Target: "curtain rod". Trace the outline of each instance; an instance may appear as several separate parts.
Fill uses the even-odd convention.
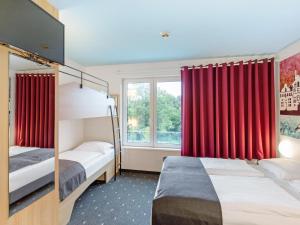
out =
[[[37,69],[29,70],[31,69],[23,70],[19,70],[15,72],[18,73],[54,73],[52,68],[46,68],[42,69]]]
[[[262,63],[265,60],[267,60],[269,62],[273,59],[275,58],[265,58],[267,59],[252,60],[245,61],[245,62],[242,60],[238,62],[221,63],[212,63],[205,65],[192,66],[188,66],[187,65],[188,69],[197,68],[207,68],[211,65],[213,66],[211,67],[216,67],[218,64],[218,66],[221,65],[226,64],[230,66],[230,64],[237,65],[239,65],[241,61],[245,65],[246,65],[250,63],[255,63],[256,60],[258,63]],[[187,66],[182,66],[181,69],[183,69]]]
[[[55,74],[53,73],[30,73],[22,72],[18,72],[15,74],[22,77],[25,76],[23,77],[28,76],[48,76],[55,77]]]

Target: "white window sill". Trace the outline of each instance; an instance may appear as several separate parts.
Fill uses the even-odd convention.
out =
[[[173,148],[169,147],[171,148],[161,147],[154,147],[138,146],[123,146],[121,147],[125,150],[140,150],[155,151],[179,151],[182,149],[178,148]]]

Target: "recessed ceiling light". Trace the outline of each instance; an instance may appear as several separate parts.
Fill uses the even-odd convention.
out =
[[[160,34],[163,39],[165,39],[169,38],[170,34],[169,32],[161,32]]]

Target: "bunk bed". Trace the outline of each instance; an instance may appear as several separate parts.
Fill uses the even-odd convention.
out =
[[[120,124],[115,122],[116,116],[116,109],[113,98],[109,97],[109,86],[107,82],[94,76],[75,69],[79,74],[77,76],[70,72],[73,68],[68,67],[68,71],[59,71],[63,74],[80,79],[80,83],[76,82],[64,82],[59,87],[59,120],[63,121],[76,120],[82,120],[92,118],[99,118],[106,117],[111,118],[112,124],[112,133],[114,145],[99,140],[89,141],[85,141],[73,148],[61,151],[59,155],[59,189],[60,194],[59,225],[65,225],[69,222],[75,202],[79,197],[94,181],[99,180],[109,182],[112,178],[116,179],[117,173],[121,168],[120,158],[121,152],[121,146],[116,144],[116,130],[115,126]],[[120,136],[117,138],[120,140]]]

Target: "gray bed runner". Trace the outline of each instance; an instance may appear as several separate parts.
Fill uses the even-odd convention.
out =
[[[86,181],[86,173],[84,167],[79,163],[74,161],[68,160],[64,160],[60,159],[59,162],[59,182],[60,200],[62,201],[68,196],[78,187],[84,182]]]
[[[12,204],[18,201],[24,197],[29,195],[41,188],[42,188],[52,183],[54,184],[54,172],[51,172],[51,173],[36,180],[14,191],[9,194],[9,203]]]
[[[40,163],[49,159],[53,158],[55,153],[53,148],[42,148],[44,149],[39,149],[33,150],[16,155],[10,157],[9,160],[9,173],[11,173],[26,167],[34,165]],[[24,197],[31,194],[41,188],[49,184],[54,182],[54,172],[49,170],[49,174],[46,175],[14,191],[9,194],[9,203],[12,204],[18,201]]]
[[[43,148],[41,149],[33,150],[9,157],[9,173],[19,170],[25,167],[33,165],[49,159],[54,157],[54,149],[52,148]]]
[[[199,158],[179,157],[174,157],[172,156],[165,159],[163,168],[160,177],[155,197],[154,196],[152,211],[152,225],[218,225],[222,225],[222,215],[221,206],[213,185],[208,175]]]

